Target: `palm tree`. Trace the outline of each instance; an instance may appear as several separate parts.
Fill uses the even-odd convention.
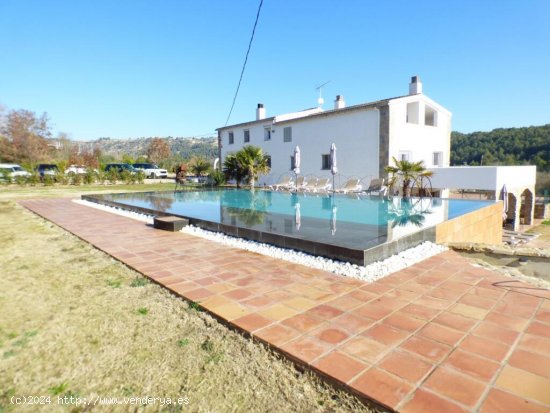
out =
[[[192,173],[196,176],[201,176],[207,172],[208,172],[210,168],[210,164],[205,158],[201,157],[193,157],[189,163],[189,168]]]
[[[243,172],[235,153],[231,153],[226,156],[223,165],[223,172],[227,181],[234,179],[236,182],[238,188],[240,188],[240,184],[244,176],[244,172]]]
[[[385,169],[386,173],[390,174],[388,185],[390,193],[401,183],[402,185],[402,194],[403,198],[410,198],[412,185],[415,184],[420,188],[422,179],[431,177],[434,173],[425,169],[423,161],[413,162],[405,160],[398,161],[395,157],[392,157],[395,166],[387,166]]]
[[[270,169],[268,162],[268,156],[264,154],[262,149],[259,147],[251,145],[246,145],[239,151],[236,154],[237,161],[245,175],[248,179],[252,190],[254,190],[255,182],[258,178],[261,175],[269,173]]]

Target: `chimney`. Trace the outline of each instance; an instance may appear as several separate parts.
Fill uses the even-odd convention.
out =
[[[337,95],[335,100],[334,103],[334,109],[342,109],[346,107],[346,104],[344,99],[342,95]]]
[[[420,94],[422,94],[422,83],[419,76],[414,76],[412,77],[411,78],[411,82],[409,85],[409,95]]]
[[[262,103],[258,103],[256,111],[256,120],[258,120],[265,119],[266,115],[265,109],[263,104]]]

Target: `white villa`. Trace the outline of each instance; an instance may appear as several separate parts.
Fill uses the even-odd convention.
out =
[[[409,85],[409,94],[362,104],[347,106],[342,95],[337,95],[332,110],[324,110],[320,107],[269,117],[263,104],[258,104],[255,120],[218,128],[219,159],[221,166],[227,154],[240,150],[245,145],[260,146],[271,158],[271,174],[260,178],[259,185],[273,184],[293,170],[294,148],[299,145],[301,153],[301,176],[331,177],[330,166],[330,147],[333,142],[337,148],[338,170],[337,182],[341,184],[350,178],[361,178],[364,187],[374,178],[385,177],[384,167],[392,163],[393,157],[400,160],[423,161],[425,166],[434,171],[434,188],[439,196],[447,197],[450,189],[472,189],[486,192],[489,198],[498,199],[505,184],[509,200],[508,205],[515,209],[507,211],[515,229],[521,223],[532,223],[534,204],[535,167],[524,166],[504,167],[449,167],[450,158],[451,112],[424,94],[419,76],[413,76]]]

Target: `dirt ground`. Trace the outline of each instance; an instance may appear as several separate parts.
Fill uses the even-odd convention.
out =
[[[76,195],[83,188],[38,190],[27,189],[0,192],[0,270],[2,285],[0,291],[0,412],[69,412],[89,411],[108,412],[175,411],[198,412],[349,412],[371,411],[356,399],[325,384],[312,374],[298,372],[292,364],[266,348],[225,327],[208,315],[146,280],[139,274],[54,225],[36,216],[15,203],[15,197]],[[116,398],[124,403],[133,398],[160,398],[146,407],[126,404],[89,406],[75,403],[99,402],[97,397]],[[43,396],[41,405],[13,405],[11,396]],[[60,400],[68,403],[59,405]]]

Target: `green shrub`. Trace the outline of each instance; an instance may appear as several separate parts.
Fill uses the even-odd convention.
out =
[[[95,181],[97,176],[96,172],[92,169],[87,169],[85,174],[83,178],[85,184],[93,184]]]
[[[58,172],[56,175],[55,180],[62,185],[68,185],[69,183],[69,176],[62,172]]]
[[[135,175],[137,183],[142,184],[144,183],[145,175],[144,171],[140,170]]]
[[[0,170],[0,183],[2,183],[8,185],[12,182],[12,178],[10,174],[6,171],[4,170]]]
[[[135,180],[135,175],[130,172],[127,170],[123,170],[121,174],[120,175],[122,181],[127,184],[133,184]]]
[[[40,183],[40,177],[38,173],[37,172],[33,172],[30,176],[26,178],[26,182],[33,186],[38,185],[36,184]]]
[[[208,177],[210,182],[215,186],[219,186],[225,184],[225,177],[223,173],[219,170],[216,169],[211,172],[210,173]]]
[[[105,184],[106,179],[107,179],[105,171],[99,170],[96,175],[97,179],[97,182],[101,184],[101,185]]]
[[[18,185],[23,186],[27,184],[32,176],[32,175],[30,176],[16,176],[14,180],[14,182]]]
[[[117,170],[115,168],[111,168],[110,170],[106,172],[106,176],[108,181],[112,184],[116,184],[119,178],[119,174]]]
[[[45,186],[53,186],[53,185],[55,182],[55,177],[51,175],[47,174],[46,173],[43,177],[43,182]]]
[[[82,175],[78,174],[71,174],[70,178],[71,184],[72,185],[78,186],[82,184]]]

